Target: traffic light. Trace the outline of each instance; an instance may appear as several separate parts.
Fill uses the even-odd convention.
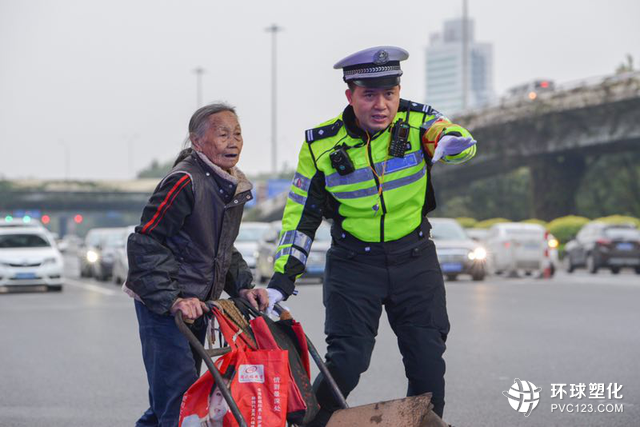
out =
[[[83,222],[83,216],[80,214],[78,214],[74,216],[74,222],[78,224],[79,224]]]
[[[41,222],[44,224],[49,224],[51,219],[50,216],[45,214],[41,216]]]

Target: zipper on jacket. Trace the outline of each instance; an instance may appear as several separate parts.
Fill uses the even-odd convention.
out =
[[[384,242],[384,217],[386,213],[386,205],[385,207],[383,192],[379,190],[381,189],[381,184],[376,173],[373,173],[374,180],[376,184],[376,187],[380,193],[380,208],[382,211],[382,215],[380,221],[380,242]],[[367,146],[367,152],[369,160],[371,167],[375,169],[375,164],[373,160],[371,146],[370,142]]]

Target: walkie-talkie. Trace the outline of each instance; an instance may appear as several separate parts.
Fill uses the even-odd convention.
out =
[[[401,119],[397,121],[392,130],[392,135],[390,144],[388,152],[390,156],[394,157],[403,158],[405,154],[411,147],[411,146],[408,140],[409,138],[410,127],[408,123]]]

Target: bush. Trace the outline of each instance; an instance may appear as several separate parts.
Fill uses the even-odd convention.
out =
[[[604,222],[610,224],[627,224],[631,223],[636,225],[636,227],[640,228],[640,219],[633,217],[629,216],[617,215],[610,215],[612,216],[603,217],[595,219],[594,221]]]
[[[536,224],[537,224],[542,226],[546,228],[548,225],[548,223],[546,221],[534,218],[530,218],[519,222],[525,223]]]
[[[570,215],[568,216],[557,218],[548,223],[547,228],[559,241],[562,244],[566,243],[570,240],[574,238],[581,228],[590,221],[588,218]]]
[[[476,219],[467,217],[460,217],[456,218],[457,222],[464,228],[474,228],[478,222]]]
[[[513,222],[509,220],[504,218],[492,218],[490,219],[484,220],[476,223],[474,228],[480,228],[487,229],[491,227],[495,224],[500,223],[511,222]]]

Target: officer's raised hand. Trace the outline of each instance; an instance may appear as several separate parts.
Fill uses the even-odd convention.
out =
[[[439,140],[431,161],[433,164],[445,156],[454,155],[461,153],[478,142],[470,137],[461,137],[449,135],[445,135]]]

